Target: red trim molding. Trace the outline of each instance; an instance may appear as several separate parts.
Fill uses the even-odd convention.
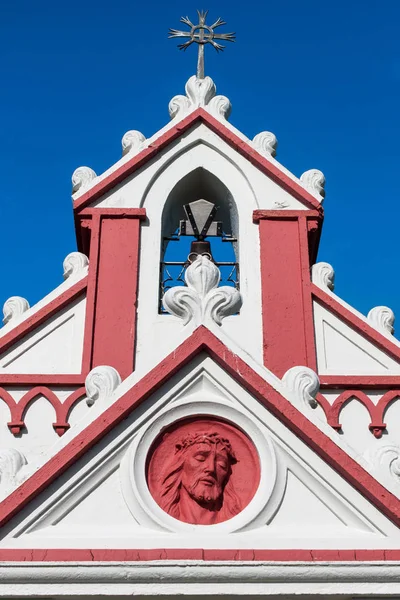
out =
[[[317,360],[315,338],[315,331],[313,311],[313,306],[311,290],[311,285],[310,268],[311,260],[309,242],[309,228],[308,226],[310,222],[306,216],[300,214],[298,223],[299,225],[299,243],[302,290],[303,318],[304,336],[306,348],[306,364],[317,373]]]
[[[97,200],[145,164],[189,129],[200,122],[204,123],[227,143],[280,186],[309,208],[318,210],[318,214],[322,214],[322,206],[307,190],[294,180],[289,177],[271,162],[262,156],[246,142],[240,138],[202,108],[198,108],[184,119],[180,121],[173,127],[153,141],[151,145],[143,150],[129,161],[122,165],[109,175],[100,181],[74,202],[74,211],[80,211]]]
[[[377,481],[345,452],[326,436],[287,400],[227,347],[206,328],[200,325],[190,337],[128,391],[82,432],[78,435],[19,487],[0,503],[0,526],[3,525],[81,457],[86,452],[123,420],[162,385],[200,352],[205,351],[266,408],[335,470],[350,484],[399,527],[400,525],[400,501]]]
[[[136,335],[136,315],[140,241],[140,223],[146,216],[146,209],[85,209],[92,217],[91,227],[90,260],[84,341],[83,370],[88,373],[93,367],[103,364],[113,366],[124,379],[134,370],[134,355]]]
[[[285,211],[271,211],[260,211],[256,211],[259,224],[262,298],[263,342],[264,365],[280,378],[290,368],[297,365],[303,365],[317,370],[311,290],[307,219],[305,215],[308,211],[290,211],[290,215],[285,215]]]
[[[378,376],[358,375],[319,375],[321,389],[336,389],[351,388],[379,390],[390,389],[398,389],[400,394],[400,376],[388,376],[384,375]]]
[[[275,219],[282,220],[296,220],[301,217],[305,217],[314,219],[316,218],[320,219],[321,215],[320,211],[314,210],[287,210],[284,209],[280,210],[253,210],[253,222],[258,223],[262,220],[271,220]]]
[[[78,386],[84,385],[85,381],[85,374],[26,374],[0,373],[0,386],[9,386],[28,387],[34,385],[59,387]]]
[[[52,390],[43,386],[35,386],[25,393],[17,403],[7,390],[0,388],[0,399],[6,403],[10,411],[10,420],[7,424],[10,430],[14,435],[18,435],[25,427],[24,417],[28,408],[38,397],[45,398],[53,407],[55,411],[56,420],[52,425],[57,434],[61,436],[70,426],[68,422],[69,415],[72,409],[79,400],[86,396],[85,386],[73,391],[62,403]]]
[[[386,424],[383,422],[384,416],[389,405],[400,397],[400,389],[392,389],[383,394],[376,404],[366,395],[364,391],[357,389],[349,389],[343,391],[335,400],[331,405],[322,394],[317,394],[317,399],[324,411],[328,424],[336,430],[340,431],[342,427],[339,421],[339,417],[342,410],[349,402],[355,400],[361,403],[365,407],[369,414],[371,421],[369,425],[370,432],[377,438],[381,438],[386,428]]]
[[[326,308],[345,321],[353,330],[362,335],[384,352],[388,354],[395,360],[400,361],[400,348],[386,337],[345,307],[332,296],[322,290],[314,284],[312,284],[312,295]]]
[[[100,213],[96,213],[91,219],[90,226],[90,243],[89,266],[87,288],[87,295],[85,321],[84,334],[83,354],[82,361],[82,372],[87,373],[91,370],[92,366],[93,335],[95,316],[98,268],[100,248],[100,230],[101,224]]]
[[[39,562],[105,562],[114,561],[118,562],[155,561],[163,560],[182,561],[194,560],[199,561],[238,561],[243,562],[262,561],[285,562],[363,562],[400,561],[400,550],[396,549],[328,549],[266,549],[180,549],[176,548],[166,549],[36,549],[14,549],[0,549],[0,562],[26,562],[30,561]]]
[[[146,208],[122,208],[90,207],[82,210],[79,215],[80,216],[87,217],[85,216],[91,217],[96,214],[101,214],[102,216],[106,216],[118,218],[132,218],[136,219],[145,220],[146,218]]]
[[[134,369],[134,356],[136,332],[137,294],[139,262],[140,218],[120,218],[101,214],[101,220],[100,249],[97,282],[95,317],[93,340],[93,348],[92,367],[104,364],[115,367],[124,380]]]

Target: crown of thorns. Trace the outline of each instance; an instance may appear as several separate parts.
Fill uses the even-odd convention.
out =
[[[175,447],[175,451],[178,452],[185,450],[191,446],[195,444],[202,443],[213,444],[215,445],[220,444],[226,451],[229,457],[232,464],[234,464],[238,462],[229,440],[227,438],[223,438],[217,431],[212,433],[201,433],[189,434],[183,438],[180,442],[176,443]]]

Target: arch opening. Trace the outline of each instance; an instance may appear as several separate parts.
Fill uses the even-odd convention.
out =
[[[162,297],[168,288],[185,285],[184,275],[194,249],[200,253],[209,253],[221,272],[220,286],[225,285],[239,288],[239,255],[237,207],[231,192],[221,180],[203,167],[198,167],[182,178],[171,191],[165,203],[162,216],[160,274],[160,291],[159,306],[162,313]],[[198,201],[203,201],[203,214],[199,220],[205,227],[206,235],[201,235],[203,231],[197,230],[191,216],[191,207],[198,206]],[[211,211],[207,220],[207,210]],[[194,243],[201,241],[200,246]]]

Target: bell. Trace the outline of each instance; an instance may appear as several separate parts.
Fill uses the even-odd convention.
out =
[[[210,242],[206,240],[195,240],[191,242],[190,255],[202,255],[206,254],[210,256],[210,259],[212,259],[211,249]]]

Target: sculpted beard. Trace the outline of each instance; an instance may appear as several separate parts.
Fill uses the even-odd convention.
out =
[[[217,480],[207,482],[203,480],[204,475],[201,475],[195,479],[191,485],[185,485],[185,487],[190,496],[200,504],[205,506],[208,508],[216,508],[216,504],[221,504],[223,489]]]

